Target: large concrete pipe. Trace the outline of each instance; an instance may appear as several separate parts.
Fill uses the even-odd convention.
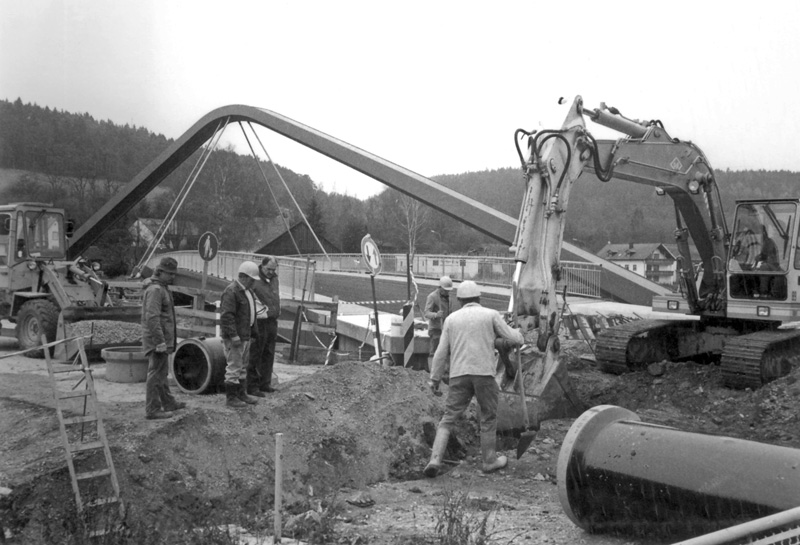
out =
[[[170,362],[170,371],[181,391],[191,394],[214,393],[224,382],[226,360],[221,339],[217,337],[211,338],[201,338],[184,339],[177,346],[173,357]]]
[[[588,531],[690,537],[800,506],[800,450],[726,437],[685,432],[669,427],[643,423],[635,413],[623,408],[604,405],[587,410],[575,421],[564,440],[558,460],[557,473],[560,501],[565,512],[574,523]]]

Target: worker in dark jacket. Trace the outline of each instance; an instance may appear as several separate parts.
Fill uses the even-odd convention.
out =
[[[278,331],[278,318],[281,312],[280,303],[280,291],[278,273],[278,262],[274,257],[268,256],[263,258],[259,270],[259,278],[253,283],[252,290],[256,298],[256,326],[257,336],[251,343],[247,373],[247,394],[258,397],[266,397],[266,393],[270,393],[276,391],[271,385]]]
[[[255,300],[251,290],[252,285],[258,278],[258,267],[253,261],[245,261],[239,266],[237,279],[227,286],[222,293],[219,312],[221,335],[226,360],[225,385],[227,405],[236,408],[258,403],[256,399],[247,395],[246,364],[249,360],[249,348],[254,331],[256,311]]]
[[[430,293],[427,297],[424,312],[424,316],[428,322],[429,350],[428,363],[428,367],[427,371],[430,371],[433,357],[439,344],[442,332],[442,325],[447,316],[450,314],[450,302],[449,295],[454,283],[449,276],[441,276],[437,289]]]
[[[147,419],[163,419],[172,417],[170,412],[184,408],[187,404],[176,400],[170,391],[168,380],[169,355],[175,351],[177,333],[173,298],[167,286],[173,283],[177,270],[177,261],[170,257],[163,257],[143,293],[142,312],[142,346],[149,359],[146,383],[145,415]]]

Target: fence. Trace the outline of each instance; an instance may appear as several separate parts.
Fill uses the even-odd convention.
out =
[[[290,294],[292,299],[314,300],[315,292],[315,273],[317,265],[313,259],[307,259],[277,256],[279,265],[278,273],[282,294]],[[245,261],[249,260],[259,264],[266,255],[240,252],[224,252],[220,251],[215,258],[208,263],[208,274],[219,278],[223,278],[231,281],[237,277],[240,264]],[[166,255],[173,257],[177,260],[179,268],[199,272],[204,271],[204,262],[197,251],[178,251],[158,255],[153,258],[149,264],[151,268],[155,267],[159,260]]]
[[[513,258],[484,256],[431,255],[424,254],[412,256],[412,270],[416,277],[436,279],[446,274],[456,281],[471,280],[484,285],[511,285],[516,263]],[[601,266],[590,263],[561,261],[562,277],[556,286],[559,292],[566,286],[569,294],[587,297],[600,298]],[[361,272],[369,272],[363,263],[361,254],[329,254],[330,260],[321,255],[308,256],[316,262],[318,271]],[[407,266],[407,254],[387,254],[381,256],[382,264],[381,274],[394,275],[405,275]]]
[[[510,286],[516,263],[513,258],[486,256],[431,255],[423,254],[412,257],[412,270],[417,277],[435,279],[447,274],[455,281],[472,280],[480,284]],[[368,272],[361,254],[329,254],[327,259],[323,254],[309,255],[308,259],[278,256],[280,284],[284,293],[290,293],[293,299],[315,300],[315,271],[357,272],[362,273]],[[556,288],[560,293],[566,285],[569,294],[578,296],[600,298],[601,266],[589,263],[566,261],[561,261],[562,277]],[[208,274],[221,278],[232,280],[236,277],[239,266],[245,259],[260,263],[264,255],[240,252],[219,252],[214,260],[208,262]],[[382,256],[382,274],[405,276],[407,267],[407,254],[387,254]],[[197,251],[179,251],[168,253],[177,260],[180,268],[199,272],[203,271],[204,262]],[[152,258],[151,267],[165,254]]]

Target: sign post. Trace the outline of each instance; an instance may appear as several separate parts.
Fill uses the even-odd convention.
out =
[[[201,291],[205,291],[207,281],[208,263],[215,258],[218,252],[219,244],[218,240],[215,234],[211,232],[205,232],[200,237],[198,241],[198,250],[200,257],[204,260],[201,284]],[[203,309],[204,303],[204,295],[199,296],[201,300],[197,303],[201,306],[195,308]]]
[[[382,264],[380,253],[378,247],[369,234],[363,237],[361,242],[362,254],[365,264],[369,268],[372,288],[373,303],[375,323],[376,352],[379,359],[383,357],[381,345],[380,332],[375,285],[375,276],[380,273]]]

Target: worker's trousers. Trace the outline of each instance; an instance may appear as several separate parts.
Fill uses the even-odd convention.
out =
[[[169,353],[159,353],[154,350],[148,353],[149,362],[146,380],[146,390],[145,411],[147,416],[156,413],[164,408],[168,408],[174,405],[176,401],[169,388],[168,377]]]
[[[497,425],[497,410],[499,398],[499,387],[493,376],[469,375],[464,375],[450,379],[444,414],[439,424],[440,427],[452,430],[454,423],[466,411],[474,395],[478,404],[480,428],[481,434],[496,433]]]
[[[257,337],[251,343],[249,354],[249,362],[247,366],[247,383],[249,388],[258,389],[270,388],[272,379],[278,330],[278,322],[277,318],[256,319]]]
[[[235,343],[230,339],[223,338],[223,349],[226,359],[225,383],[238,384],[246,380],[246,363],[249,357],[250,340]]]

